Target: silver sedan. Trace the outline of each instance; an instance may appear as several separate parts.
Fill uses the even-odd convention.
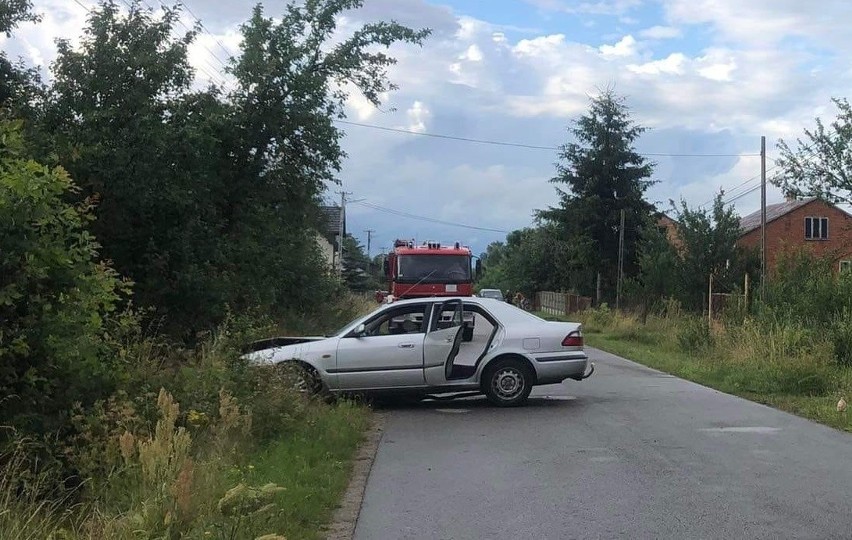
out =
[[[515,406],[525,402],[533,386],[557,383],[567,379],[581,380],[590,376],[594,369],[584,351],[581,324],[546,321],[504,302],[490,298],[459,297],[403,300],[381,306],[371,313],[353,321],[331,337],[277,338],[256,344],[246,357],[254,363],[283,365],[296,370],[304,389],[334,393],[363,392],[399,392],[417,395],[476,392],[485,394],[490,401],[499,406]],[[462,331],[466,318],[476,320],[472,335]]]

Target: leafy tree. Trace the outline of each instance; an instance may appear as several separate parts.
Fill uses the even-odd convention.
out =
[[[5,52],[0,50],[0,107],[20,109],[34,93],[35,88],[39,83],[36,69],[25,68],[22,63],[15,64],[9,60]],[[38,21],[38,16],[33,13],[31,0],[4,0],[0,5],[0,33],[10,36],[19,23],[27,21]]]
[[[561,236],[577,247],[576,256],[562,273],[575,276],[575,284],[583,293],[591,294],[594,289],[594,274],[600,271],[606,291],[614,294],[617,270],[620,218],[621,211],[625,210],[625,274],[633,273],[636,267],[636,247],[639,235],[639,228],[653,208],[643,198],[645,191],[653,182],[649,179],[654,167],[635,151],[633,145],[645,129],[632,121],[624,99],[608,90],[591,99],[589,112],[576,121],[570,131],[577,141],[561,146],[556,176],[551,181],[567,188],[556,187],[560,205],[541,212],[539,216],[555,226]],[[583,280],[579,280],[578,269],[582,269]]]
[[[372,264],[366,253],[363,245],[354,237],[350,235],[346,235],[343,244],[343,277],[348,289],[358,292],[374,291],[380,287],[375,277],[371,274],[372,268]]]
[[[728,292],[739,286],[745,262],[745,255],[736,245],[740,232],[739,218],[732,206],[725,206],[721,193],[715,197],[712,209],[690,209],[683,200],[679,209],[675,207],[677,213],[679,238],[682,243],[677,273],[680,283],[681,300],[685,306],[694,309],[701,309],[708,289],[710,274],[714,276],[714,286],[716,290]]]
[[[572,262],[582,258],[577,251],[583,248],[560,237],[555,227],[547,224],[538,226],[515,231],[509,234],[505,243],[494,243],[489,246],[484,258],[485,272],[479,284],[479,288],[497,288],[503,290],[520,291],[529,296],[540,290],[576,290],[576,285],[589,277],[582,274],[583,269],[571,267]]]
[[[32,13],[32,0],[5,0],[0,5],[0,33],[4,33],[7,37],[10,36],[12,31],[19,23],[27,21],[37,21],[38,17]]]
[[[815,130],[805,130],[805,140],[798,138],[796,148],[792,148],[781,139],[778,144],[781,155],[776,161],[782,172],[776,177],[775,184],[783,188],[787,193],[797,196],[817,196],[829,201],[848,203],[852,202],[852,105],[845,99],[833,99],[833,103],[838,107],[838,116],[828,127],[817,117]]]
[[[428,34],[391,23],[368,23],[348,38],[335,34],[340,13],[361,6],[356,0],[316,0],[288,5],[282,18],[266,18],[259,5],[244,26],[240,55],[230,61],[237,88],[226,94],[220,89],[190,90],[193,74],[186,55],[193,31],[173,39],[179,8],[165,8],[160,18],[136,2],[125,16],[113,0],[105,0],[91,14],[80,49],[60,41],[54,83],[40,130],[49,136],[42,147],[44,156],[54,155],[77,178],[86,196],[98,196],[97,220],[92,227],[119,271],[136,281],[139,304],[158,307],[174,331],[189,337],[223,319],[229,308],[239,311],[256,307],[279,312],[315,301],[334,290],[325,276],[311,226],[317,226],[319,194],[334,180],[343,155],[333,117],[343,116],[347,83],[377,102],[379,94],[393,88],[385,73],[394,60],[379,50],[399,41],[418,43]]]
[[[107,337],[116,320],[115,310],[130,289],[107,264],[99,262],[98,243],[86,229],[93,218],[89,201],[76,206],[66,203],[67,196],[77,190],[64,169],[48,167],[22,157],[24,145],[20,133],[20,122],[0,121],[0,397],[0,425],[12,425],[27,432],[45,433],[57,427],[74,402],[89,404],[111,393],[121,371],[121,360]]]
[[[642,307],[642,314],[646,316],[653,303],[668,297],[681,297],[680,281],[678,274],[680,263],[680,259],[678,251],[671,241],[665,228],[659,226],[656,216],[649,216],[641,228],[637,249],[637,263],[639,272],[628,288],[632,292],[633,302]]]

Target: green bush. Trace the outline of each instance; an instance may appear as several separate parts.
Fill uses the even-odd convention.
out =
[[[585,312],[586,318],[586,324],[590,327],[590,331],[600,331],[609,328],[614,322],[616,318],[616,313],[609,308],[608,304],[602,303],[600,306],[590,309]]]
[[[113,393],[124,369],[110,333],[133,325],[131,316],[124,317],[115,312],[130,289],[107,264],[98,261],[98,243],[85,229],[91,218],[91,200],[74,207],[65,201],[77,189],[62,168],[50,168],[22,157],[23,142],[20,136],[20,124],[0,120],[0,397],[0,425],[12,425],[25,432],[41,434],[61,429],[68,411],[75,402],[90,404]]]
[[[711,343],[712,338],[708,324],[706,320],[700,317],[689,316],[684,318],[682,323],[677,328],[677,341],[678,345],[682,351],[693,353],[701,351],[707,348]]]
[[[831,326],[829,335],[833,348],[833,352],[835,361],[842,366],[852,367],[852,311],[848,310],[844,310],[841,315],[836,318]]]

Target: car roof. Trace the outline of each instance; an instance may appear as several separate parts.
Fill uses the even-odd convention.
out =
[[[544,320],[534,315],[514,306],[502,300],[494,298],[466,296],[455,296],[451,297],[430,297],[399,300],[395,301],[390,304],[386,304],[385,307],[400,305],[407,305],[421,303],[425,302],[438,303],[454,300],[460,300],[464,303],[471,303],[481,305],[498,316],[507,317],[517,320]]]

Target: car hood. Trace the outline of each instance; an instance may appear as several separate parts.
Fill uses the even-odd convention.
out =
[[[270,363],[278,363],[286,360],[299,359],[307,361],[309,357],[335,350],[337,338],[328,338],[316,337],[286,338],[272,338],[280,345],[257,349],[243,355],[243,358],[257,364]],[[291,344],[280,344],[289,342]]]

